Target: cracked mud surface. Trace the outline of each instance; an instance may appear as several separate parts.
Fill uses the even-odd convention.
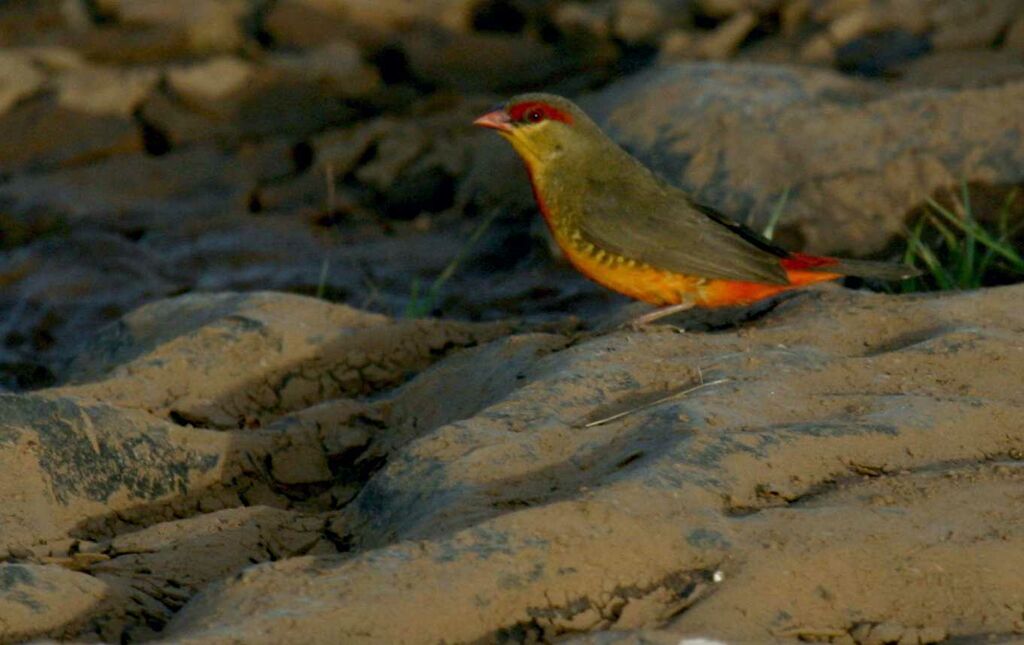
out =
[[[91,343],[75,364],[72,384],[0,399],[0,489],[16,502],[4,505],[0,601],[5,641],[37,636],[189,642],[478,642],[675,642],[684,635],[708,635],[732,641],[935,642],[944,639],[1009,638],[1024,627],[1024,591],[1016,574],[1024,548],[1024,515],[1018,502],[1024,479],[1024,328],[1019,286],[953,295],[897,297],[826,288],[783,300],[762,316],[720,331],[579,332],[570,327],[533,329],[502,323],[402,322],[298,296],[271,293],[189,295],[143,307]]]

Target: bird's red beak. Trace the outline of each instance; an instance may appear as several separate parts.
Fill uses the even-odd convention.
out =
[[[503,109],[499,109],[483,115],[476,119],[473,124],[481,127],[493,129],[503,132],[511,132],[512,128],[511,123],[511,119],[507,112]]]

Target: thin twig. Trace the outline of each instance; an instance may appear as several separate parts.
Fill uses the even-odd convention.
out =
[[[590,428],[602,425],[617,420],[634,413],[663,403],[675,398],[687,395],[704,388],[728,382],[732,379],[726,378],[717,379],[713,381],[704,382],[701,376],[701,382],[697,385],[681,391],[673,393],[655,400],[616,414],[584,424],[584,428]]]

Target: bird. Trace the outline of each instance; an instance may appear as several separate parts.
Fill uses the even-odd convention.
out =
[[[495,131],[509,142],[524,162],[538,208],[554,239],[570,263],[582,274],[606,288],[657,307],[631,321],[635,328],[693,307],[713,308],[748,305],[786,291],[847,276],[899,281],[918,274],[917,269],[901,264],[818,256],[789,251],[668,182],[610,139],[583,110],[567,98],[551,94],[529,93],[511,97],[504,106],[480,116],[472,124]]]

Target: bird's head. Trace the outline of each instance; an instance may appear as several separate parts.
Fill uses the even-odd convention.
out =
[[[567,99],[549,94],[532,93],[515,96],[502,108],[485,114],[474,121],[475,125],[495,130],[510,142],[531,168],[547,165],[561,158],[571,159],[587,154],[595,145],[599,145],[605,138],[596,125],[580,108]]]

